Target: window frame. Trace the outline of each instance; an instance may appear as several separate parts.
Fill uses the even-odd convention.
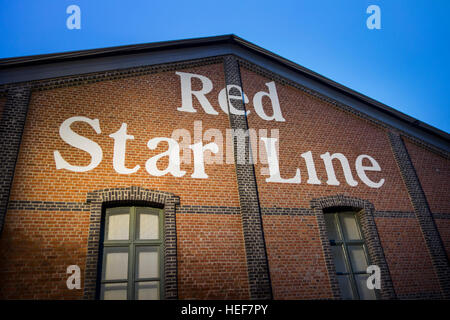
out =
[[[164,209],[158,206],[136,203],[129,204],[121,204],[110,206],[104,208],[103,219],[101,230],[99,257],[97,288],[97,298],[103,300],[104,293],[102,289],[104,284],[113,283],[127,283],[127,300],[136,300],[137,294],[136,295],[137,282],[159,281],[159,299],[163,300],[165,296],[164,283],[165,274],[164,269],[164,257],[165,243],[164,239],[165,233]],[[105,253],[105,248],[127,248],[128,258],[127,280],[104,280],[105,272],[104,268],[106,257]],[[156,247],[158,251],[159,265],[159,272],[158,277],[145,278],[137,279],[137,270],[138,266],[137,255],[137,250],[141,247]],[[129,233],[128,240],[107,240],[107,235],[109,223],[109,216],[114,214],[114,210],[121,208],[128,208],[129,220]],[[159,235],[158,239],[145,239],[141,240],[137,238],[138,231],[140,226],[140,220],[138,223],[137,212],[137,208],[142,208],[154,210],[158,211],[158,229]]]
[[[353,245],[362,247],[368,267],[372,264],[364,235],[359,218],[359,213],[363,210],[357,211],[353,210],[350,208],[332,208],[324,211],[324,215],[332,215],[334,225],[342,240],[331,240],[328,234],[328,239],[330,247],[337,246],[343,247],[344,261],[348,272],[339,272],[335,270],[336,276],[346,275],[349,276],[350,284],[353,296],[352,300],[362,300],[358,288],[355,275],[371,275],[365,271],[354,271],[351,260],[348,247]],[[345,213],[351,213],[355,219],[357,230],[360,236],[360,239],[354,240],[347,240],[343,230],[341,218]],[[375,300],[379,299],[379,293],[374,289]],[[336,262],[332,253],[333,258],[333,262],[336,268]],[[327,227],[327,235],[329,231]],[[339,285],[339,290],[342,292]]]

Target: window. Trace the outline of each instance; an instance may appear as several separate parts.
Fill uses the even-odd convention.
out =
[[[106,209],[102,258],[101,262],[100,299],[111,300],[134,299],[147,300],[159,299],[164,296],[163,291],[163,236],[163,209],[147,207],[115,207]]]
[[[370,260],[368,254],[367,250],[355,212],[347,211],[345,212],[332,212],[324,214],[328,236],[330,241],[331,249],[333,256],[339,285],[343,299],[377,299],[374,290],[368,289],[366,283],[368,276],[366,270]]]

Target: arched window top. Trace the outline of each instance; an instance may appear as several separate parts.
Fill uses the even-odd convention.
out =
[[[122,296],[125,282],[126,284],[126,298],[140,298],[137,290],[150,292],[155,284],[151,281],[160,281],[159,299],[176,299],[178,295],[176,271],[177,266],[176,229],[176,207],[179,203],[179,197],[172,193],[147,189],[137,186],[132,186],[121,188],[110,188],[89,192],[86,199],[90,207],[90,227],[86,262],[84,294],[86,299],[101,298],[102,282],[110,287],[116,287]],[[110,282],[104,281],[107,277],[103,268],[108,264],[102,248],[113,247],[117,245],[120,254],[110,256],[133,261],[134,266],[127,265],[127,278],[123,277]],[[135,270],[140,262],[155,254],[138,247],[154,246],[152,245],[160,245],[159,253],[160,263],[160,273],[159,278],[153,277],[143,277],[136,275],[139,270]],[[156,217],[139,215],[142,210],[158,211],[159,235],[155,239],[156,227],[149,228],[154,222]],[[135,258],[141,256],[143,260],[132,260],[132,254]],[[131,278],[128,273],[134,270]],[[135,281],[129,286],[128,281]],[[111,282],[117,281],[121,286]],[[122,247],[128,246],[127,251]],[[109,233],[113,235],[113,238],[109,237]],[[114,216],[111,220],[108,216]],[[133,290],[132,294],[127,292]],[[128,232],[126,226],[128,222]]]
[[[335,266],[335,252],[331,252],[338,249],[334,248],[333,242],[338,245],[340,240],[329,238],[331,222],[335,224],[335,228],[344,228],[336,223],[341,223],[341,219],[334,217],[333,221],[328,214],[335,215],[341,213],[349,212],[353,213],[359,229],[359,233],[363,235],[364,247],[368,263],[376,265],[381,269],[381,290],[376,290],[377,298],[388,299],[395,299],[396,295],[393,286],[388,266],[385,259],[374,218],[375,208],[371,202],[364,199],[339,194],[312,199],[310,203],[311,208],[315,213],[319,223],[319,228],[324,246],[324,253],[334,296],[338,298],[344,296],[339,288],[338,275]],[[349,258],[350,252],[344,252],[344,258]],[[351,262],[350,260],[346,260],[348,266]],[[345,244],[340,243],[341,247]]]
[[[343,210],[358,211],[362,210],[369,211],[373,211],[374,207],[372,203],[366,200],[361,199],[347,196],[343,195],[337,195],[333,196],[328,196],[320,198],[312,199],[310,203],[311,208],[323,210],[328,212],[330,210],[335,210],[340,208]]]

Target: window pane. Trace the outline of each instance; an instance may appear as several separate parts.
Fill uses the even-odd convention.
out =
[[[129,240],[129,221],[130,217],[129,212],[129,208],[123,207],[125,208],[115,208],[107,210],[107,228],[108,226],[106,240]]]
[[[349,276],[345,275],[339,275],[337,276],[342,298],[343,299],[353,299],[353,295],[351,286],[349,278]]]
[[[345,257],[344,253],[343,248],[340,244],[335,246],[331,246],[332,254],[333,252],[334,261],[336,269],[336,272],[345,273],[349,272],[346,265],[345,261]]]
[[[159,251],[157,247],[138,247],[136,251],[137,251],[137,279],[148,278],[159,278]]]
[[[116,280],[127,279],[128,267],[128,251],[127,253],[128,248],[105,248],[105,252],[104,279],[107,280]]]
[[[107,300],[126,300],[127,298],[127,283],[106,283],[108,284],[103,284],[101,290],[101,295],[102,299]]]
[[[341,237],[339,231],[338,231],[336,222],[334,214],[324,214],[326,226],[327,233],[330,240],[341,240]]]
[[[137,282],[136,285],[136,298],[139,300],[157,300],[160,298],[159,295],[159,281],[152,281],[150,282]]]
[[[363,246],[361,245],[348,245],[348,250],[352,266],[353,272],[367,272],[367,260],[365,255]]]
[[[365,274],[361,274],[359,275],[355,275],[355,279],[357,284],[358,290],[360,297],[360,299],[367,300],[372,300],[376,299],[375,290],[369,289],[367,286],[367,279],[369,275]]]
[[[155,239],[159,239],[159,211],[155,209],[143,208],[137,208],[138,221],[139,229],[138,235],[138,239],[148,239],[152,240]]]
[[[347,212],[349,213],[345,213],[339,214],[344,234],[346,240],[357,240],[361,239],[358,228],[356,218],[354,213]]]

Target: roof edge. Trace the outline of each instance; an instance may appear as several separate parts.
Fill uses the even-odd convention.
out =
[[[148,43],[99,48],[64,52],[35,55],[0,59],[0,69],[3,69],[11,67],[20,67],[30,64],[49,63],[68,60],[99,57],[134,53],[163,49],[191,46],[198,46],[211,44],[213,43],[228,42],[232,41],[236,36],[232,34],[224,35],[176,40],[163,41]]]
[[[55,53],[0,59],[0,70],[5,69],[65,61],[89,59],[94,58],[127,54],[131,54],[166,49],[172,49],[197,46],[206,46],[211,44],[228,43],[233,43],[278,63],[305,76],[366,104],[405,122],[409,125],[413,126],[438,137],[450,143],[450,134],[393,108],[321,75],[296,63],[282,57],[233,34],[215,36],[166,41],[129,45],[65,52]]]

